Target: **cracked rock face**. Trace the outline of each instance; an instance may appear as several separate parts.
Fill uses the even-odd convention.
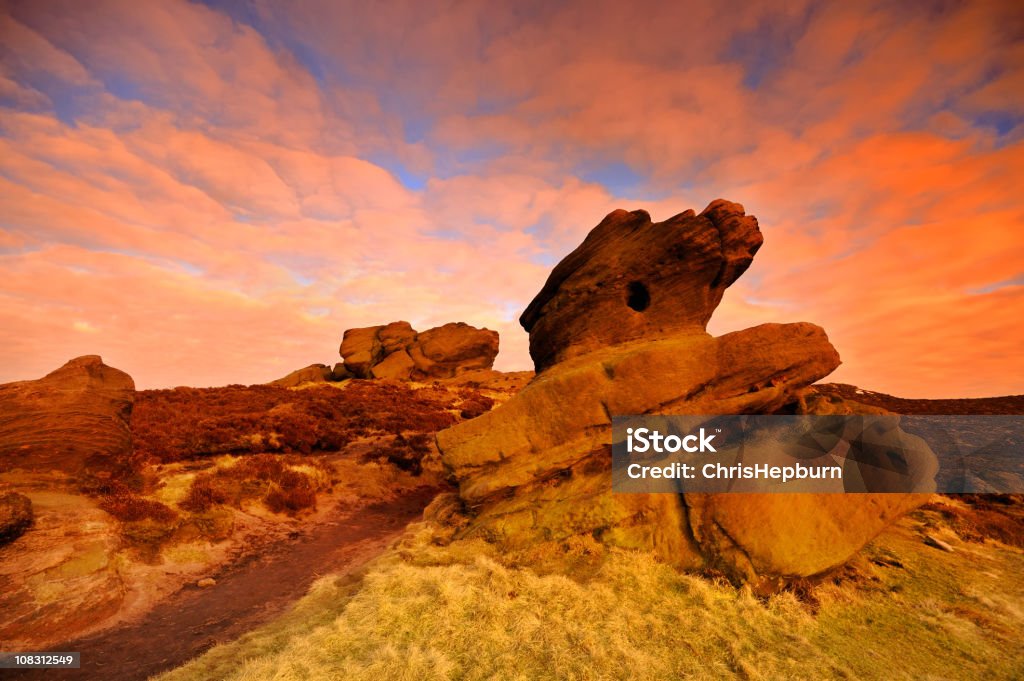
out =
[[[357,378],[387,378],[403,380],[422,380],[451,378],[469,372],[490,369],[498,352],[498,332],[485,329],[478,329],[464,323],[451,323],[419,333],[414,330],[408,322],[400,321],[385,325],[345,330],[340,350],[345,369]]]
[[[437,434],[443,461],[453,475],[471,521],[462,533],[480,535],[511,548],[587,534],[613,546],[647,550],[682,568],[716,567],[735,579],[770,591],[790,579],[819,574],[844,562],[891,521],[921,501],[920,495],[652,495],[611,493],[611,419],[612,415],[771,413],[797,401],[803,388],[831,373],[841,361],[821,328],[809,323],[766,324],[713,338],[704,328],[727,288],[748,268],[763,239],[756,220],[738,204],[717,199],[699,215],[690,210],[655,224],[644,211],[614,211],[595,227],[580,246],[555,267],[544,287],[521,316],[538,374],[520,393],[495,410]]]

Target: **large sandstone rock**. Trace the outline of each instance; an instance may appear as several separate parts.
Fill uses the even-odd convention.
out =
[[[400,321],[386,325],[345,330],[340,350],[345,369],[357,378],[387,378],[403,380],[449,379],[463,374],[491,368],[498,351],[498,334],[494,331],[476,328],[464,323],[452,323],[417,333],[408,322]]]
[[[129,375],[104,364],[99,356],[84,356],[72,360],[43,378],[0,385],[0,473],[17,469],[29,471],[60,471],[84,485],[91,479],[102,479],[127,469],[131,450],[129,419],[135,396],[134,382]]]
[[[371,367],[382,358],[382,350],[378,335],[383,326],[349,329],[344,332],[339,352],[344,361],[344,367],[356,377],[365,378],[369,377]]]
[[[712,338],[704,329],[725,289],[746,270],[762,240],[756,220],[736,204],[718,199],[698,216],[691,210],[654,225],[644,211],[614,211],[589,234],[581,246],[556,266],[544,287],[522,315],[538,374],[522,391],[495,410],[437,434],[442,460],[455,478],[470,521],[461,533],[481,535],[512,549],[587,533],[610,545],[652,551],[673,564],[688,568],[713,567],[768,591],[790,579],[815,575],[841,564],[897,516],[922,500],[913,495],[732,495],[611,494],[611,419],[613,415],[774,413],[800,403],[805,387],[832,372],[841,362],[822,329],[811,324],[768,324]]]
[[[559,361],[606,346],[640,338],[648,339],[686,332],[703,332],[724,291],[748,268],[763,239],[754,216],[746,216],[741,205],[718,199],[698,216],[691,209],[660,223],[652,223],[648,212],[615,210],[590,232],[582,244],[557,265],[540,292],[521,315],[520,322],[530,335],[530,351],[538,371]]]

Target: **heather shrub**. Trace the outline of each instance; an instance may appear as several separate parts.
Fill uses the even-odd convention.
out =
[[[417,475],[422,474],[422,460],[430,451],[431,435],[424,433],[417,433],[406,436],[399,433],[387,444],[375,447],[365,455],[364,460],[373,460],[384,461],[395,466],[401,470]]]
[[[404,384],[353,380],[344,391],[329,387],[293,390],[276,386],[231,386],[205,389],[189,388],[143,391],[138,393],[131,421],[136,463],[148,461],[169,462],[201,456],[265,452],[306,454],[341,450],[355,438],[384,433],[432,433],[452,425],[458,420],[451,410],[463,410],[474,413],[490,407],[488,399],[468,390],[458,397],[443,388],[414,388]]]
[[[944,503],[940,501],[932,502],[923,506],[921,510],[929,510],[937,512],[945,523],[964,541],[982,543],[987,539],[992,539],[1011,546],[1024,547],[1024,495],[999,495],[966,494],[949,496],[960,501],[962,505]]]
[[[494,400],[488,397],[481,395],[476,395],[463,400],[459,405],[460,411],[460,416],[464,419],[470,419],[475,418],[489,411],[494,406]]]
[[[151,520],[161,523],[173,523],[177,518],[177,514],[173,509],[158,501],[140,497],[133,491],[117,482],[106,485],[99,505],[101,509],[123,522],[135,522],[145,520]]]
[[[309,477],[303,473],[291,470],[286,470],[278,478],[264,498],[265,506],[275,513],[285,512],[291,514],[306,508],[316,508],[316,492]]]
[[[121,530],[121,535],[127,543],[136,557],[145,562],[153,562],[157,559],[160,549],[167,543],[172,541],[178,528],[178,524],[147,517],[139,520],[123,523]]]
[[[214,505],[223,504],[228,501],[228,496],[224,489],[217,485],[212,476],[200,476],[192,484],[186,497],[179,504],[179,508],[195,513],[201,513],[207,511]]]
[[[307,508],[316,508],[316,492],[321,488],[309,474],[288,467],[300,461],[306,466],[315,461],[314,468],[330,468],[325,462],[296,458],[290,460],[285,457],[263,453],[244,457],[233,466],[199,474],[194,480],[186,497],[179,505],[182,509],[197,513],[205,512],[217,505],[225,504],[240,507],[245,500],[261,499],[266,507],[276,513],[285,512],[291,514]],[[328,484],[331,476],[325,474],[322,479]]]

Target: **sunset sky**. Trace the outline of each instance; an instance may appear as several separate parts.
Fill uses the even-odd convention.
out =
[[[134,377],[139,388],[265,382],[313,362],[334,363],[343,329],[403,319],[420,329],[458,320],[500,331],[499,369],[530,368],[526,337],[516,320],[554,266],[610,210],[645,208],[656,221],[724,196],[758,216],[766,242],[748,273],[729,290],[709,329],[716,334],[770,321],[811,321],[824,327],[845,362],[829,379],[909,397],[984,396],[1024,392],[1024,11],[1022,2],[492,2],[185,2],[0,1],[0,382],[40,377],[76,355],[97,354]]]

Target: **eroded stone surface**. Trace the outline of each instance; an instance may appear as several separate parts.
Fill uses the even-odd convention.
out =
[[[41,641],[54,642],[64,639],[115,614],[124,600],[125,585],[112,558],[120,543],[117,528],[111,517],[99,509],[94,501],[81,495],[54,492],[28,491],[36,511],[35,525],[18,540],[3,548],[0,572],[0,636],[9,649],[31,649]]]

